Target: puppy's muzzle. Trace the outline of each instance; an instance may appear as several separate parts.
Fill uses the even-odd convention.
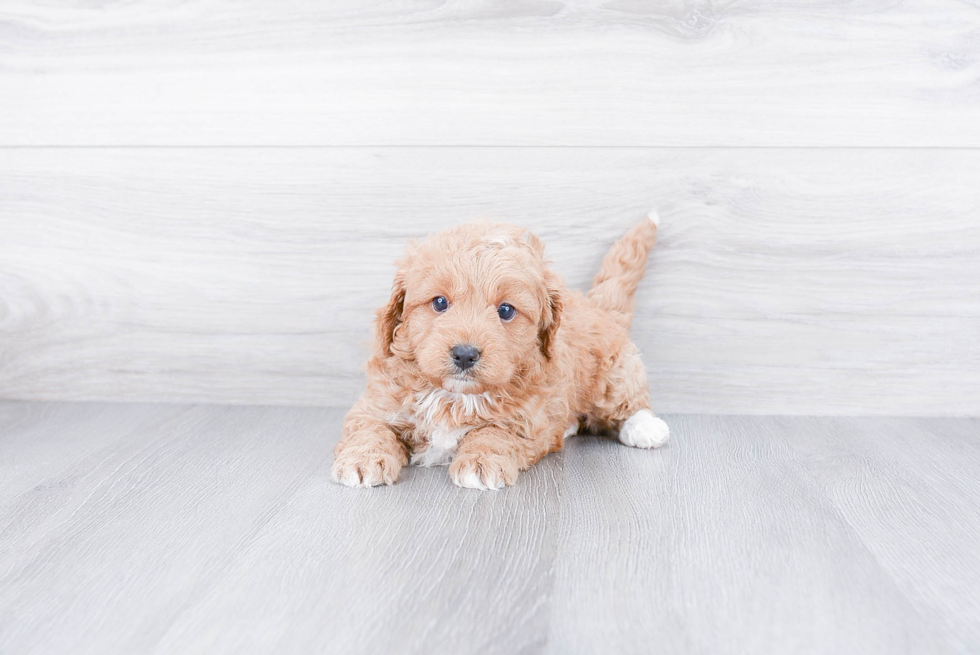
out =
[[[480,358],[480,351],[472,345],[456,345],[451,350],[451,355],[456,368],[462,372],[474,366]]]

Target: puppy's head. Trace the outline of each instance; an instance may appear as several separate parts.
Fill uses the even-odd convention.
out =
[[[433,385],[457,392],[475,393],[502,388],[528,378],[534,370],[538,370],[553,356],[554,336],[560,322],[562,299],[561,281],[545,267],[542,242],[522,228],[505,224],[470,223],[435,235],[422,244],[410,246],[405,258],[400,261],[389,303],[379,311],[376,327],[379,354],[414,363],[419,373]]]

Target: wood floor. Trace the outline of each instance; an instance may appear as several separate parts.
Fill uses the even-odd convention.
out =
[[[442,469],[408,469],[394,488],[356,491],[330,483],[328,472],[342,410],[315,408],[0,402],[0,653],[454,653],[980,653],[980,420],[949,418],[832,418],[669,415],[674,440],[659,452],[638,451],[596,437],[580,437],[521,477],[516,487],[496,493],[457,489]]]

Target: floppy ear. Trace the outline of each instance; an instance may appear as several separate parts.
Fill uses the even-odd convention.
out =
[[[560,281],[550,272],[546,274],[547,296],[548,303],[543,314],[542,323],[539,333],[539,339],[542,352],[549,361],[553,358],[555,341],[557,331],[560,326],[563,303],[563,290]]]
[[[382,356],[392,355],[391,347],[393,343],[395,330],[402,321],[402,316],[404,305],[405,296],[404,273],[400,270],[396,275],[393,283],[391,296],[387,304],[378,310],[376,315],[375,330],[376,346]]]

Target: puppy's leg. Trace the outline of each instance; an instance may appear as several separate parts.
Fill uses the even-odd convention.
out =
[[[610,427],[618,433],[619,440],[626,445],[639,448],[657,448],[666,443],[669,435],[669,428],[663,420],[655,416],[651,410],[645,370],[635,344],[628,343],[606,377],[603,392],[594,405],[592,418],[594,423]]]
[[[365,397],[360,400],[349,413],[344,421],[342,438],[334,449],[335,459],[332,470],[333,481],[349,486],[371,487],[383,484],[390,485],[395,482],[401,470],[408,460],[408,449],[389,426],[371,411],[369,399]]]
[[[538,440],[524,439],[512,432],[496,426],[489,426],[472,430],[462,439],[449,470],[452,481],[457,485],[462,487],[489,490],[495,490],[515,484],[519,471],[527,469],[548,452],[547,440],[543,439]]]

